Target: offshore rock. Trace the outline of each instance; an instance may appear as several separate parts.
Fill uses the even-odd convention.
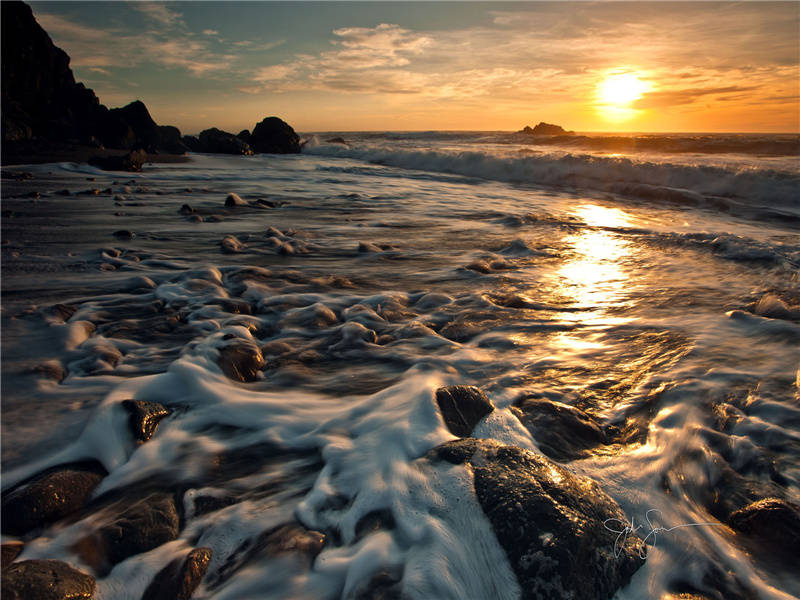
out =
[[[185,558],[180,558],[173,561],[158,573],[145,591],[142,600],[188,600],[201,582],[208,569],[212,554],[212,549],[204,547],[193,549]]]
[[[201,132],[199,136],[199,151],[206,153],[215,153],[241,155],[251,155],[253,153],[249,145],[233,134],[214,128],[210,128]]]
[[[279,118],[273,116],[264,119],[255,126],[251,134],[251,144],[255,152],[262,153],[272,153],[277,154],[300,153],[300,145],[299,138],[293,128]]]
[[[152,437],[156,430],[160,421],[170,414],[170,410],[158,403],[146,401],[129,399],[122,402],[122,406],[129,412],[129,428],[135,439],[141,442],[146,442]]]
[[[2,533],[14,535],[23,535],[29,531],[43,527],[70,515],[84,507],[88,501],[91,494],[106,474],[105,470],[97,463],[76,463],[69,465],[63,465],[54,470],[46,471],[23,484],[4,496],[2,504]]]
[[[88,600],[94,596],[96,585],[94,578],[87,574],[77,570],[62,561],[52,560],[28,560],[9,565],[2,573],[2,600]]]
[[[525,126],[519,133],[523,133],[533,135],[574,135],[574,131],[566,131],[560,126],[543,122],[541,122],[531,129],[529,126]]]
[[[446,443],[433,449],[428,455],[431,460],[470,465],[473,471],[476,496],[498,539],[520,584],[523,600],[546,599],[607,600],[625,585],[643,562],[638,553],[639,538],[632,534],[623,539],[604,527],[607,519],[619,519],[608,526],[623,528],[627,520],[620,507],[589,478],[578,476],[545,457],[517,447],[502,445],[494,441],[467,438]]]
[[[440,388],[436,392],[436,401],[448,430],[458,437],[470,436],[476,424],[484,417],[496,408],[479,388],[471,386],[449,386]]]

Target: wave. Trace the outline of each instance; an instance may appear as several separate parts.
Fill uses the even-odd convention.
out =
[[[634,160],[630,158],[571,154],[542,154],[518,156],[508,156],[476,151],[450,152],[439,150],[408,150],[371,144],[347,145],[321,143],[315,136],[305,145],[303,152],[309,154],[356,159],[379,165],[460,175],[504,182],[599,190],[652,201],[689,204],[726,210],[740,208],[761,208],[773,218],[800,219],[800,175],[773,169],[741,168],[737,169],[714,166],[697,166]]]

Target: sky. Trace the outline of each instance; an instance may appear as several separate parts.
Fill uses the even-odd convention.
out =
[[[577,131],[704,132],[800,132],[800,2],[654,2],[134,2],[30,2],[38,22],[69,55],[76,78],[95,90],[102,103],[114,108],[140,98],[158,123],[175,125],[188,134],[213,126],[235,133],[275,114],[300,131],[435,130],[515,130],[544,121]]]

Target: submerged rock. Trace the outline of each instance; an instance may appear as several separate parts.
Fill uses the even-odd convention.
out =
[[[496,408],[479,388],[471,386],[450,386],[441,388],[436,391],[436,401],[448,430],[455,435],[461,437],[469,436],[478,422]]]
[[[2,571],[2,600],[88,600],[94,596],[96,585],[94,577],[73,568],[65,562],[54,560],[29,560],[11,564]]]
[[[537,398],[523,398],[511,410],[531,434],[542,452],[552,459],[562,461],[571,460],[584,456],[588,450],[606,443],[606,435],[592,418],[577,408],[566,404]]]
[[[243,340],[239,340],[230,344],[219,350],[219,365],[225,375],[231,379],[243,382],[251,382],[257,380],[257,374],[264,365],[264,360],[260,351],[256,345]]]
[[[174,560],[157,574],[142,596],[142,600],[188,600],[201,582],[208,569],[212,554],[212,549],[204,547],[193,549],[186,557]]]
[[[430,459],[470,465],[473,471],[476,496],[497,537],[520,584],[523,600],[543,599],[606,600],[627,583],[643,561],[638,554],[639,539],[633,534],[622,539],[604,526],[607,519],[619,519],[620,529],[628,521],[619,506],[590,479],[576,475],[546,458],[517,447],[505,446],[493,441],[467,438],[450,442],[433,449],[428,455]]]
[[[243,251],[245,247],[243,243],[238,240],[235,236],[226,236],[220,243],[221,248],[223,253],[238,253]]]
[[[253,150],[259,153],[273,153],[277,154],[296,153],[300,153],[300,144],[299,137],[290,125],[275,116],[264,119],[254,127],[250,137]]]
[[[105,511],[114,515],[111,519],[88,536],[78,541],[74,549],[86,563],[92,565],[98,573],[107,574],[113,566],[129,557],[152,549],[177,538],[179,531],[179,519],[173,495],[165,493],[157,493],[138,499],[125,499],[106,507]]]
[[[242,199],[241,197],[234,193],[229,193],[226,198],[225,205],[227,207],[248,206],[248,202]]]
[[[761,500],[754,502],[731,514],[728,523],[733,529],[751,537],[778,553],[783,553],[787,556],[796,556],[800,547],[800,506],[778,498],[766,498]]]
[[[146,442],[152,437],[156,430],[160,421],[171,413],[169,409],[158,403],[146,401],[129,399],[122,402],[122,406],[129,412],[129,427],[131,432],[136,439],[141,442]]]
[[[59,468],[43,473],[4,496],[2,504],[2,532],[13,535],[22,535],[34,529],[48,525],[80,510],[88,501],[91,494],[106,474],[105,470],[97,463],[76,463],[71,465],[64,465]]]

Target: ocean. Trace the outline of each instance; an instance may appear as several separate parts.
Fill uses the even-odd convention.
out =
[[[648,540],[647,559],[615,598],[626,600],[695,593],[697,598],[790,598],[800,594],[796,567],[730,527],[727,518],[752,501],[770,497],[797,503],[800,496],[800,139],[797,135],[662,134],[535,137],[504,132],[431,132],[308,133],[301,155],[191,155],[186,163],[147,165],[142,174],[110,173],[75,162],[22,166],[33,178],[3,183],[2,256],[2,446],[3,490],[53,465],[92,460],[108,471],[94,495],[150,488],[178,493],[182,504],[178,538],[122,561],[97,581],[97,599],[139,599],[160,567],[198,545],[214,551],[196,598],[357,598],[464,599],[525,597],[462,471],[434,470],[424,458],[435,447],[453,438],[435,404],[436,390],[449,385],[477,386],[496,407],[470,434],[540,453],[597,482]],[[26,541],[22,558],[56,558],[91,566],[79,543],[99,517],[86,514],[52,525]],[[311,559],[252,551],[266,532],[292,520],[326,535],[325,547]],[[145,444],[132,439],[122,400],[158,402],[171,411]],[[258,359],[251,368],[219,366],[230,346]],[[541,406],[541,413],[525,413],[526,401]],[[230,193],[240,198],[239,206],[225,206]]]

